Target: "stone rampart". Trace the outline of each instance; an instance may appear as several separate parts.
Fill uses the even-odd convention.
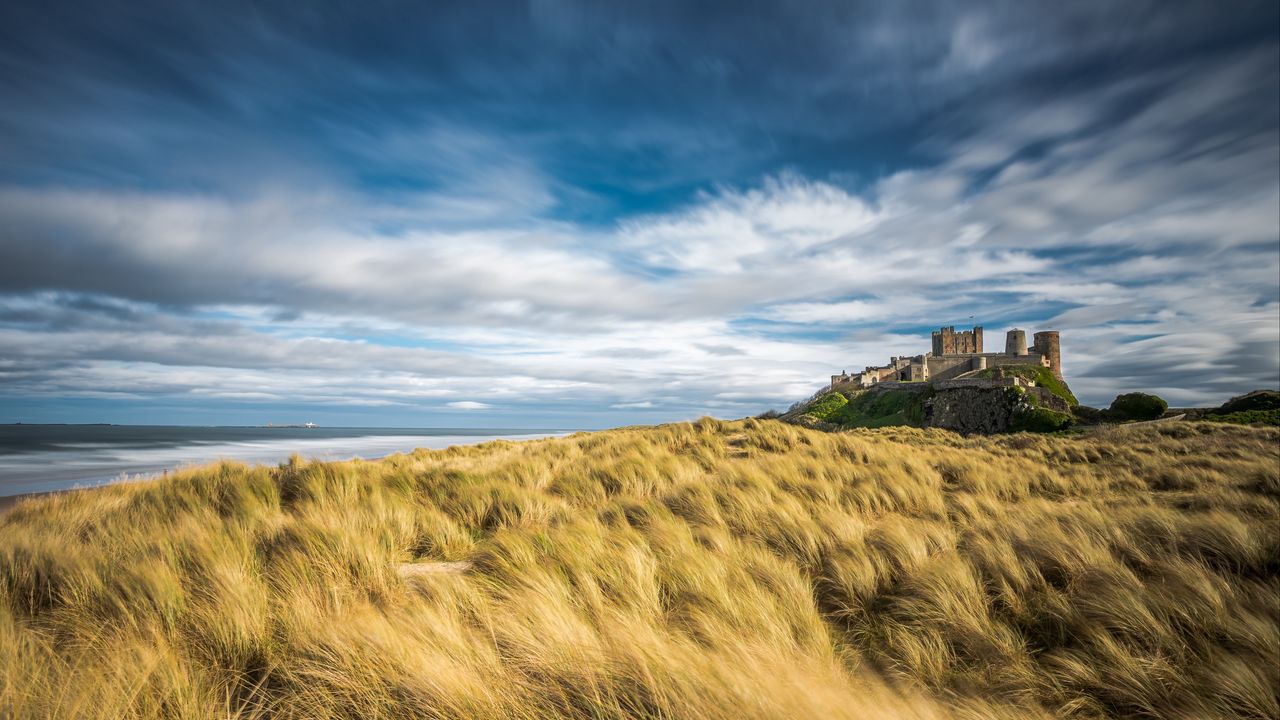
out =
[[[871,390],[907,390],[917,392],[923,392],[932,388],[931,383],[927,382],[893,381],[884,381],[873,386]]]
[[[1030,388],[1034,387],[1033,383],[1023,378],[1014,376],[1010,377],[988,379],[982,378],[956,378],[937,381],[933,383],[934,389],[945,390],[961,388],[984,388],[1013,387]]]

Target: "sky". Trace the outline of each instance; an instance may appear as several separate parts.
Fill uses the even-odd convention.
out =
[[[931,328],[980,324],[997,352],[1008,328],[1060,331],[1064,376],[1083,402],[1105,406],[1118,392],[1154,391],[1176,406],[1214,404],[1251,389],[1280,387],[1280,4],[1263,2],[612,2],[535,0],[526,3],[58,1],[0,3],[0,422],[252,424],[307,421],[350,426],[585,428],[755,414],[809,397],[833,374],[928,351]]]

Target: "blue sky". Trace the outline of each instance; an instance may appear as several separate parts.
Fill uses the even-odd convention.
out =
[[[997,342],[1008,327],[1060,330],[1066,378],[1084,401],[1103,405],[1119,392],[1146,389],[1179,404],[1209,404],[1280,380],[1280,15],[1275,2],[885,3],[584,3],[541,0],[527,3],[4,3],[0,24],[0,422],[262,423],[312,420],[330,425],[588,427],[755,413],[809,396],[832,373],[928,350],[931,326],[980,322]]]

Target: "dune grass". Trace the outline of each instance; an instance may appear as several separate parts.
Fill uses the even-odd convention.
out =
[[[824,433],[772,421],[705,421],[430,451],[370,462],[292,463],[273,469],[221,463],[152,481],[28,500],[0,517],[0,718],[827,718],[1026,718],[1045,717],[1274,718],[1280,715],[1280,430],[1187,422],[1111,429],[1081,437],[1006,436],[983,438],[907,428]]]

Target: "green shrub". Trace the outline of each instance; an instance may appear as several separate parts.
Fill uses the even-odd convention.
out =
[[[1104,422],[1109,418],[1106,410],[1080,405],[1075,405],[1071,410],[1073,415],[1082,423],[1093,424]]]
[[[820,398],[808,407],[806,413],[820,420],[828,420],[832,415],[849,403],[846,397],[840,393],[832,392]]]
[[[1133,392],[1117,396],[1108,409],[1115,420],[1131,420],[1138,421],[1153,420],[1159,418],[1168,408],[1167,402],[1158,396],[1139,392]]]
[[[1021,431],[1032,432],[1053,432],[1069,428],[1074,422],[1074,418],[1070,414],[1058,412],[1045,408],[1033,406],[1027,409],[1021,409],[1015,412],[1009,429],[1015,432]]]
[[[864,427],[869,428],[899,425],[922,426],[924,419],[924,400],[932,394],[928,391],[902,390],[872,390],[857,395],[845,405],[829,416],[828,421],[851,427]]]

